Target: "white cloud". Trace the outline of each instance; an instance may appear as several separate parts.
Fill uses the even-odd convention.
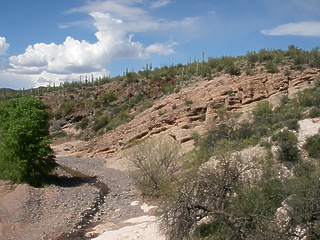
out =
[[[151,8],[156,8],[165,6],[170,3],[170,0],[159,0],[151,3]]]
[[[179,43],[173,42],[169,43],[156,43],[151,45],[146,48],[146,52],[149,53],[154,53],[162,55],[169,55],[174,53],[175,52],[173,48],[173,46],[177,45]]]
[[[95,72],[91,72],[80,74],[73,73],[71,74],[57,74],[53,73],[43,72],[39,74],[24,74],[6,71],[0,71],[0,87],[6,87],[16,89],[28,88],[51,85],[52,87],[54,83],[57,87],[61,83],[67,81],[71,82],[74,81],[80,81],[80,75],[83,81],[86,77],[90,80],[92,75],[95,78],[99,77],[108,76],[109,72],[104,69],[99,70],[101,71]]]
[[[170,0],[158,0],[154,1],[136,0],[100,0],[96,1],[87,1],[84,6],[72,9],[67,13],[82,12],[87,13],[92,17],[92,21],[85,21],[81,20],[63,24],[60,24],[60,28],[67,28],[81,25],[87,27],[90,23],[96,30],[96,42],[92,43],[85,40],[78,40],[67,36],[64,42],[47,44],[43,43],[37,43],[26,48],[25,52],[19,55],[9,57],[5,72],[11,76],[15,76],[19,79],[28,79],[28,85],[31,81],[36,86],[52,83],[58,84],[62,81],[68,80],[79,80],[79,74],[86,75],[102,76],[108,74],[106,68],[112,61],[123,59],[138,59],[147,58],[151,54],[169,55],[175,53],[174,48],[178,43],[176,42],[158,42],[145,47],[139,41],[133,41],[133,33],[140,33],[149,34],[150,31],[157,34],[163,38],[168,34],[171,38],[175,36],[185,36],[198,27],[199,19],[187,17],[178,21],[171,21],[164,19],[156,19],[151,15],[150,8],[156,8],[165,6],[170,3]],[[0,38],[0,45],[1,41],[5,43],[5,39]],[[6,46],[4,52],[9,45],[2,45]]]
[[[102,70],[104,66],[115,60],[121,59],[140,58],[144,57],[143,49],[140,43],[132,41],[132,36],[128,36],[126,31],[122,27],[123,23],[121,20],[112,18],[110,14],[98,13],[89,14],[96,20],[94,24],[98,31],[96,32],[97,42],[92,45],[86,41],[79,41],[69,37],[61,44],[58,45],[53,43],[49,44],[39,43],[28,47],[24,53],[20,55],[10,57],[9,60],[12,67],[11,72],[23,74],[38,74],[44,72],[59,74],[64,74],[96,72]]]
[[[0,37],[0,55],[4,55],[9,47],[9,45],[10,44],[6,43],[6,39],[4,37]]]
[[[26,88],[30,88],[35,86],[36,82],[31,76],[27,75],[20,75],[13,73],[6,72],[0,71],[0,86],[6,88],[19,89]]]
[[[90,1],[85,4],[86,5],[80,7],[74,8],[68,11],[69,13],[78,12],[103,12],[108,13],[117,18],[123,19],[123,20],[127,21],[131,21],[136,20],[140,18],[145,18],[148,14],[143,8],[135,6],[138,4],[141,4],[142,0],[108,0],[106,1]]]
[[[173,28],[189,28],[194,25],[197,18],[192,18],[188,17],[183,19],[179,21],[168,21],[164,19],[156,19],[150,15],[150,14],[146,9],[146,5],[144,0],[107,0],[103,1],[90,1],[85,5],[81,7],[75,8],[68,11],[69,13],[80,12],[98,12],[107,13],[114,17],[123,20],[122,30],[130,32],[139,32],[156,31],[165,30]],[[159,0],[155,1],[150,1],[149,6],[152,8],[156,8],[165,6],[169,4],[170,0]],[[65,24],[61,26],[63,27],[71,26],[77,23],[76,21],[70,24]],[[78,22],[80,24],[84,24],[84,22]]]
[[[143,7],[144,1],[140,0],[110,0],[106,1],[91,1],[82,7],[70,10],[69,12],[78,12],[100,10],[96,12],[90,12],[89,14],[94,20],[93,26],[98,30],[95,34],[98,40],[94,43],[90,43],[84,40],[80,41],[68,36],[62,44],[50,43],[52,44],[39,43],[29,46],[23,54],[9,57],[10,71],[15,73],[24,74],[40,74],[44,72],[58,74],[77,74],[100,71],[114,60],[125,59],[139,59],[148,57],[148,54],[153,53],[164,55],[174,54],[174,47],[178,43],[158,43],[152,44],[144,49],[141,43],[136,41],[132,41],[134,33],[153,31],[179,31],[180,33],[185,30],[185,34],[197,25],[197,18],[185,18],[179,21],[169,21],[162,19],[154,19]],[[151,5],[160,7],[169,3],[169,0],[162,0],[158,1],[153,1]],[[68,27],[67,23],[64,27]]]
[[[311,21],[307,22],[290,23],[282,25],[269,29],[260,31],[264,34],[267,35],[296,35],[305,36],[320,37],[320,22],[314,21]]]

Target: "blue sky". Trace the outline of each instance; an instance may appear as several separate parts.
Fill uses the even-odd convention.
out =
[[[200,58],[203,51],[206,57],[234,56],[243,55],[250,51],[257,51],[263,48],[285,49],[292,44],[298,47],[309,50],[320,45],[320,0],[314,0],[162,0],[42,0],[0,0],[0,87],[8,87],[16,89],[34,87],[67,81],[78,80],[86,75],[96,77],[106,75],[114,76],[121,73],[127,69],[137,71],[143,68],[149,62],[155,67],[180,63]]]

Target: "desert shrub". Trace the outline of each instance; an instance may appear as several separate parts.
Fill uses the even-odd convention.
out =
[[[180,182],[176,194],[163,203],[160,208],[161,216],[161,228],[169,240],[196,239],[268,239],[267,236],[271,239],[276,239],[274,234],[273,229],[279,230],[272,220],[277,209],[288,194],[285,183],[276,178],[259,180],[255,178],[255,171],[260,171],[251,163],[241,158],[241,156],[233,156],[229,154],[224,154],[215,157],[213,160],[205,164],[199,169],[188,173]],[[266,238],[260,238],[261,235]]]
[[[274,51],[271,49],[260,49],[258,53],[257,54],[259,58],[259,62],[261,63],[266,61],[270,61],[274,59],[275,57]]]
[[[61,110],[57,109],[59,110],[55,110],[52,114],[53,117],[57,120],[61,119],[63,116],[63,112],[62,114]]]
[[[297,146],[298,141],[296,135],[292,132],[288,130],[284,130],[279,132],[273,136],[273,140],[277,141],[278,145],[279,148],[277,152],[278,156],[278,159],[283,162],[290,162],[292,163],[297,162],[300,158],[300,152]]]
[[[320,134],[318,134],[311,136],[306,139],[306,142],[303,147],[306,149],[309,155],[310,156],[316,158],[320,158]]]
[[[105,114],[96,118],[95,119],[92,126],[92,130],[96,132],[101,129],[108,125],[108,124],[110,121],[110,119],[108,115]]]
[[[315,170],[316,169],[314,165],[309,162],[300,162],[296,164],[293,170],[296,177],[301,178],[299,177],[312,176],[310,175],[314,174]]]
[[[295,177],[285,177],[275,162],[267,156],[250,162],[239,155],[228,154],[217,155],[199,168],[189,170],[181,179],[174,195],[161,203],[160,210],[161,229],[169,240],[199,239],[292,239],[297,236],[297,229],[303,230],[303,235],[308,239],[319,239],[319,215],[320,203],[319,180],[313,165],[306,163],[297,163],[294,168]],[[278,215],[279,207],[287,206],[285,210],[287,215],[283,217]]]
[[[236,58],[235,57],[227,56],[223,56],[220,61],[224,68],[226,73],[230,74],[231,75],[241,75],[241,68],[237,66],[236,62]]]
[[[270,73],[279,73],[280,71],[277,66],[273,61],[268,61],[265,65],[266,70]]]
[[[209,57],[208,59],[207,66],[211,69],[215,71],[219,72],[223,70],[223,67],[221,67],[221,62],[219,58]]]
[[[319,68],[320,66],[320,50],[319,52],[320,48],[318,47],[316,47],[312,49],[309,54],[309,65],[310,67],[314,67]]]
[[[164,94],[169,94],[173,93],[174,89],[175,89],[175,85],[171,84],[166,84],[162,85],[161,89]]]
[[[313,96],[313,91],[310,87],[309,89],[306,89],[302,91],[297,94],[297,100],[300,105],[306,107],[312,107],[314,105]]]
[[[127,72],[126,75],[126,83],[130,84],[131,83],[135,83],[139,81],[139,77],[138,79],[139,75],[137,73],[133,72]]]
[[[297,233],[297,229],[301,229],[303,231],[301,235],[306,239],[320,239],[320,202],[319,173],[308,168],[315,169],[315,166],[309,166],[304,166],[304,172],[300,171],[301,175],[293,180],[289,184],[294,186],[294,194],[285,201],[291,207],[287,209],[290,221],[285,227],[291,231],[291,236],[296,233]],[[290,236],[290,232],[287,232],[287,236]]]
[[[118,126],[127,122],[133,119],[133,118],[126,110],[122,109],[118,112],[113,112],[113,114],[109,121],[108,122],[106,126],[106,130],[108,131],[114,129]]]
[[[163,136],[149,139],[133,147],[126,154],[126,158],[130,161],[131,165],[130,176],[132,177],[135,184],[142,193],[144,195],[151,197],[162,197],[170,195],[174,187],[177,177],[177,173],[179,169],[179,165],[180,147],[178,143],[171,138]]]
[[[299,127],[298,121],[303,118],[302,110],[299,106],[289,103],[281,105],[273,109],[271,104],[267,101],[263,101],[258,103],[256,107],[252,111],[254,122],[254,127],[257,132],[261,132],[258,136],[263,136],[268,135],[277,130],[286,127],[291,130],[298,130],[300,126]],[[262,132],[259,130],[268,130]]]
[[[256,133],[255,129],[253,127],[252,123],[246,122],[247,121],[240,123],[236,133],[237,134],[236,139],[248,139],[255,135]]]
[[[118,99],[117,98],[114,92],[115,91],[111,91],[107,93],[102,95],[101,97],[101,101],[102,105],[106,106],[110,105],[108,104],[114,101]]]
[[[272,124],[272,108],[273,108],[272,104],[267,101],[259,101],[256,106],[252,111],[254,121],[260,124],[263,123],[268,124],[266,125]]]
[[[248,62],[252,64],[254,64],[258,62],[259,58],[258,54],[254,51],[250,51],[246,53],[246,57]]]
[[[195,160],[194,164],[198,165],[205,162],[214,154],[216,150],[220,151],[222,148],[224,152],[225,151],[233,151],[242,149],[251,145],[257,144],[259,137],[259,133],[253,123],[247,122],[238,123],[237,118],[238,120],[239,115],[234,113],[227,112],[223,109],[218,110],[221,122],[217,124],[212,124],[207,130],[204,135],[198,138],[196,142],[195,155]]]
[[[69,115],[74,112],[75,106],[75,102],[73,101],[66,102],[68,101],[65,102],[60,105],[58,112],[59,111],[60,111],[63,118],[64,117]]]
[[[94,99],[92,102],[92,106],[95,108],[97,108],[101,107],[101,103],[98,99]]]
[[[284,74],[284,75],[288,77],[288,75],[289,77],[292,73],[289,68],[286,68]]]
[[[320,109],[317,107],[312,107],[309,112],[309,117],[311,118],[315,118],[320,116]]]
[[[193,101],[190,99],[185,99],[184,101],[185,105],[189,106],[193,104]]]
[[[56,166],[53,153],[50,147],[48,138],[49,134],[48,125],[48,113],[46,112],[46,108],[43,102],[33,97],[26,97],[18,99],[13,99],[5,102],[0,105],[0,177],[4,177],[16,182],[28,182],[34,185],[41,185],[47,176]]]
[[[284,126],[286,126],[289,130],[293,130],[298,131],[300,127],[299,122],[300,121],[296,118],[293,118],[289,119],[284,122]]]
[[[140,112],[144,112],[143,111],[152,107],[154,103],[153,102],[151,99],[145,98],[139,103],[138,111]]]
[[[78,123],[76,127],[81,129],[82,130],[86,129],[88,127],[89,123],[89,119],[86,117],[84,118]]]

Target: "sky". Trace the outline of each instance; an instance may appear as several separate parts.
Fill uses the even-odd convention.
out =
[[[287,49],[290,44],[308,50],[320,46],[320,0],[152,0],[9,0],[0,0],[0,88],[5,87],[17,89],[51,85],[66,81],[78,81],[86,77],[117,76],[127,70],[136,72],[151,63],[154,68],[196,60],[201,58],[203,51],[206,57],[236,56],[244,55],[249,51],[258,51],[263,48],[270,49]]]

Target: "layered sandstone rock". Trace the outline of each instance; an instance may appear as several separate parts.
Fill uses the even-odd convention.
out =
[[[161,133],[166,133],[182,143],[187,149],[193,146],[190,142],[193,131],[203,133],[206,124],[214,121],[217,117],[217,109],[221,107],[225,107],[230,110],[249,109],[251,105],[260,100],[267,99],[276,99],[279,94],[290,96],[302,89],[310,86],[319,76],[319,69],[307,69],[307,70],[293,72],[290,76],[286,76],[283,72],[274,74],[264,72],[258,73],[253,76],[242,75],[238,76],[223,75],[207,80],[201,79],[188,83],[189,85],[182,88],[179,92],[168,95],[156,100],[153,106],[138,115],[129,123],[122,125],[100,137],[97,138],[90,142],[83,143],[80,147],[70,149],[76,154],[85,156],[109,158],[122,149],[129,147],[131,142],[149,137]]]

